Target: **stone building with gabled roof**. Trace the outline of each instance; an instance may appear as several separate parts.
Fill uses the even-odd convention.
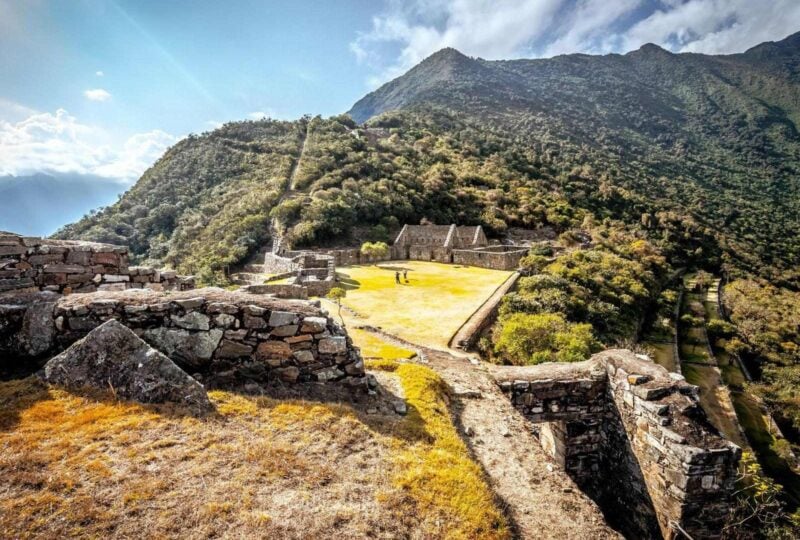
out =
[[[481,226],[433,225],[411,225],[405,224],[396,238],[391,248],[391,258],[400,260],[407,259],[459,264],[504,270],[512,270],[518,267],[520,259],[527,253],[527,249],[501,245],[491,246]]]

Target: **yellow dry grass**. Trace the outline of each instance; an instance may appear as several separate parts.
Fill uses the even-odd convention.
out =
[[[376,366],[396,372],[410,408],[407,417],[370,415],[351,406],[307,401],[284,401],[217,391],[209,393],[218,413],[200,419],[173,407],[149,407],[112,401],[102,394],[79,395],[44,386],[33,379],[0,383],[0,538],[55,538],[59,537],[146,538],[325,538],[336,536],[351,538],[487,538],[508,536],[508,530],[477,465],[472,462],[452,423],[446,406],[443,382],[428,368],[382,360]]]
[[[361,349],[361,353],[364,358],[379,358],[391,360],[409,359],[415,355],[415,352],[406,348],[392,344],[373,333],[368,331],[356,328],[348,328],[348,332],[356,346]]]
[[[411,342],[438,348],[447,348],[450,339],[460,327],[509,276],[511,272],[419,261],[396,261],[367,266],[356,266],[341,268],[338,273],[341,284],[348,292],[342,303],[360,316],[352,321],[357,324],[375,326]],[[395,284],[395,271],[408,270],[408,283]]]
[[[415,511],[423,520],[425,537],[460,539],[503,539],[511,536],[504,517],[498,509],[491,491],[479,466],[471,460],[468,450],[451,420],[445,399],[446,385],[435,372],[428,368],[414,364],[380,360],[369,363],[371,368],[394,372],[399,376],[410,411],[407,418],[408,428],[427,434],[428,440],[420,438],[413,444],[399,445],[393,456],[396,467],[392,481],[413,501]]]

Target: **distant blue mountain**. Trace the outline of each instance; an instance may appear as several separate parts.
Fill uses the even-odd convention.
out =
[[[49,174],[40,173],[28,176],[0,176],[0,229],[26,235],[37,236],[46,236],[53,233],[62,226],[76,221],[93,209],[111,204],[130,186],[108,178],[91,175],[53,173]]]

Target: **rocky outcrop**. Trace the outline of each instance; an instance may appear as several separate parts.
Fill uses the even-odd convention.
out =
[[[493,375],[517,409],[531,421],[540,425],[540,441],[545,449],[605,511],[610,522],[628,535],[639,538],[675,538],[679,526],[694,538],[717,538],[729,509],[741,451],[737,446],[721,437],[707,421],[697,399],[697,388],[687,383],[681,376],[623,350],[610,350],[596,355],[588,361],[574,364],[545,364],[528,367],[494,367]]]
[[[185,405],[196,411],[209,411],[213,409],[203,386],[181,369],[165,355],[149,346],[129,329],[115,320],[109,320],[90,332],[83,338],[47,362],[40,375],[47,382],[75,390],[88,388],[111,392],[115,397],[145,403],[157,403],[172,402]]]

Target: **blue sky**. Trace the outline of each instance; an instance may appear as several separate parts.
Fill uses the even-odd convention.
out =
[[[626,52],[652,41],[674,51],[725,53],[741,51],[763,41],[780,39],[800,28],[800,2],[789,0],[758,2],[750,0],[422,0],[404,2],[371,0],[264,1],[146,0],[0,0],[0,175],[19,175],[42,171],[94,174],[130,183],[170,145],[188,133],[205,131],[225,121],[266,116],[291,119],[306,113],[328,115],[344,112],[367,91],[399,74],[442,47],[453,46],[467,54],[491,59],[547,56],[575,52]]]

